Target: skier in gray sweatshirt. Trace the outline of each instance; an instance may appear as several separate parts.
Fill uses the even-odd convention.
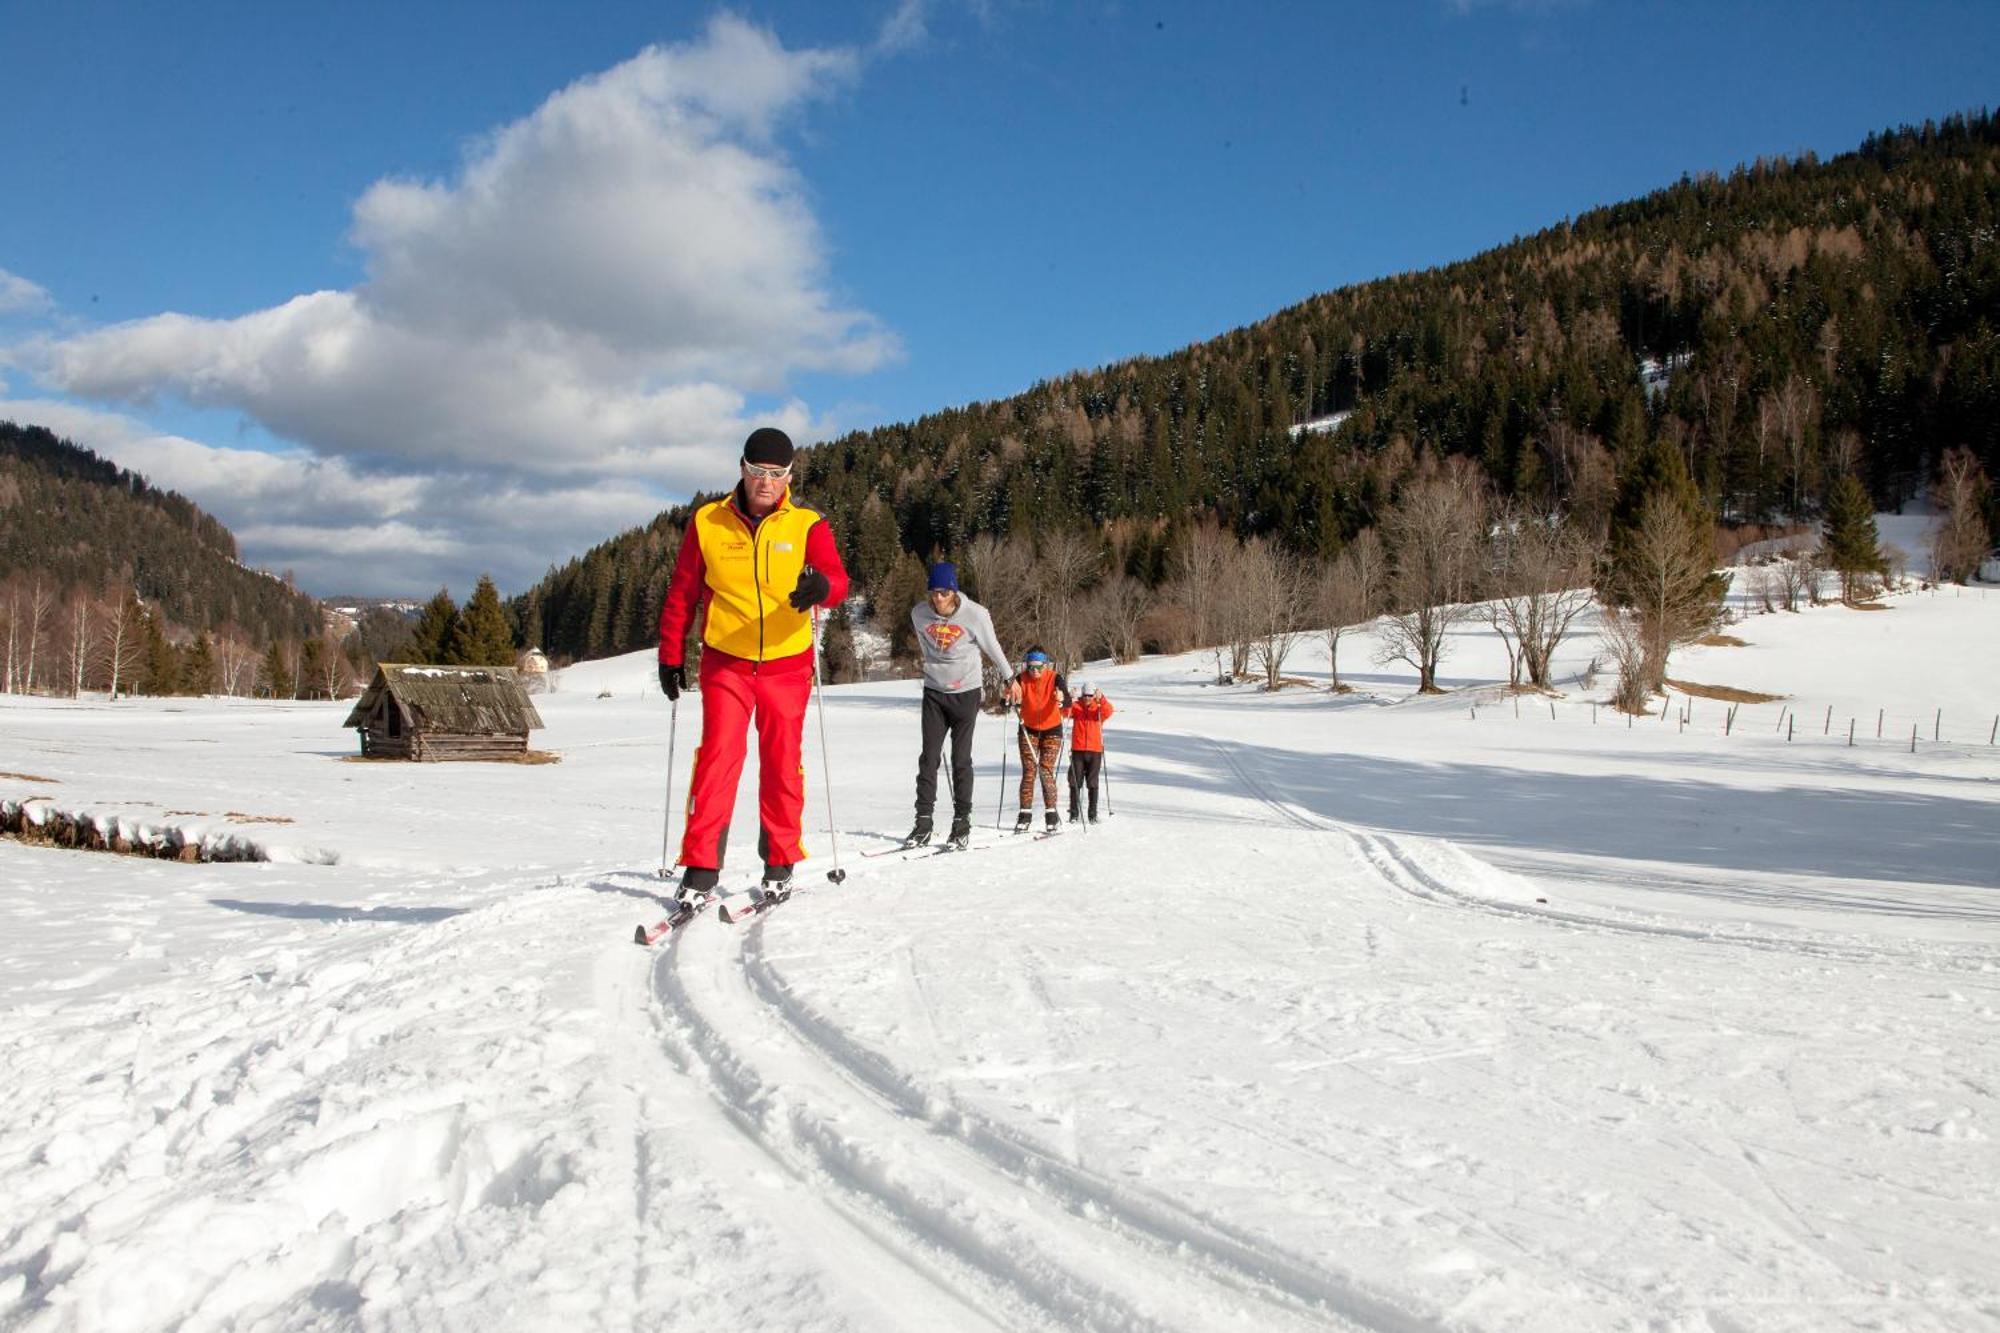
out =
[[[942,562],[930,566],[927,599],[912,607],[911,617],[923,663],[922,739],[916,787],[916,821],[905,845],[926,845],[932,838],[937,776],[943,741],[948,731],[952,739],[951,774],[954,812],[946,845],[963,850],[969,840],[972,802],[972,740],[983,684],[982,653],[1006,679],[1009,703],[1018,698],[1009,660],[997,639],[988,611],[959,592],[954,565]]]

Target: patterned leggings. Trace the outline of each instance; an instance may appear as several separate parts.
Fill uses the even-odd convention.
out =
[[[1063,733],[1060,727],[1045,734],[1032,733],[1024,727],[1018,727],[1017,732],[1023,772],[1020,784],[1020,805],[1023,810],[1032,810],[1037,775],[1039,775],[1044,807],[1052,811],[1056,808],[1056,771],[1063,745]]]

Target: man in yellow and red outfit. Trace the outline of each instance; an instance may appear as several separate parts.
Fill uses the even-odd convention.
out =
[[[788,885],[793,865],[806,855],[799,844],[804,802],[802,731],[813,682],[813,607],[837,605],[848,592],[848,579],[829,524],[818,512],[792,503],[789,487],[794,448],[786,433],[766,426],[751,433],[744,447],[739,484],[730,496],[698,507],[683,538],[660,618],[659,675],[662,689],[672,701],[688,686],[683,656],[686,632],[698,605],[707,602],[699,676],[704,729],[695,757],[679,863],[685,868],[679,894],[684,900],[715,892],[746,748],[746,729],[754,716],[758,732],[760,848],[766,890]]]

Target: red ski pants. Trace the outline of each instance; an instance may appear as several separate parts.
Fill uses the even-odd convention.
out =
[[[802,733],[813,680],[810,654],[758,663],[711,649],[703,653],[699,676],[704,731],[694,759],[680,865],[721,869],[738,784],[746,755],[746,731],[754,716],[758,736],[760,849],[768,864],[791,865],[805,858],[800,838],[804,801]]]

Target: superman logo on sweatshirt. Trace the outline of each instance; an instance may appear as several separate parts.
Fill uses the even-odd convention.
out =
[[[939,652],[948,652],[966,635],[966,629],[961,625],[944,621],[935,621],[925,627],[924,631]]]

